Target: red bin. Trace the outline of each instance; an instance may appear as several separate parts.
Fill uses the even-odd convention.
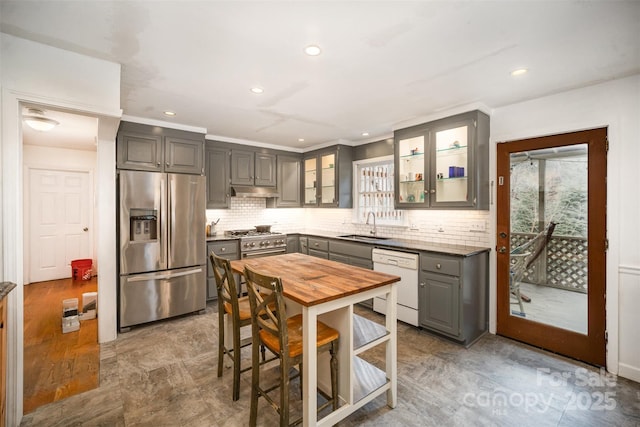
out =
[[[90,280],[92,276],[92,259],[80,259],[71,261],[72,276],[73,280]]]

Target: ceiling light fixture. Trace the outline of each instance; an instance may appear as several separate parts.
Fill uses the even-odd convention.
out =
[[[163,113],[167,116],[172,116],[170,117],[176,116],[176,113],[172,111],[164,111]]]
[[[43,111],[38,109],[33,108],[29,108],[27,111],[28,115],[23,116],[24,121],[28,126],[37,131],[45,132],[52,129],[60,123],[53,119],[45,117]]]
[[[298,142],[304,142],[305,141],[304,138],[298,138]]]
[[[305,53],[310,56],[317,56],[321,54],[321,48],[316,45],[310,45],[305,48]]]
[[[264,90],[260,87],[255,86],[257,87],[251,87],[250,91],[255,94],[260,94],[264,92]]]
[[[365,137],[370,135],[369,134],[368,132],[362,132],[362,134],[361,135]]]
[[[511,75],[515,77],[516,76],[520,76],[526,74],[528,71],[529,70],[525,68],[521,68],[519,69],[513,70],[511,73]]]

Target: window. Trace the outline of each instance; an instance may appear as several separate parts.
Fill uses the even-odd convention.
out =
[[[404,211],[394,209],[394,167],[393,156],[373,158],[354,162],[354,198],[353,221],[357,223],[365,223],[371,211],[375,216],[377,225],[404,225]]]

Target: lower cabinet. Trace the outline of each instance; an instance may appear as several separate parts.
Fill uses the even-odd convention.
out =
[[[233,240],[229,240],[211,241],[207,242],[207,300],[212,300],[217,299],[217,287],[214,274],[209,255],[212,251],[216,255],[231,260],[235,260],[239,259],[239,241],[235,239]]]
[[[329,259],[351,265],[367,269],[373,270],[372,251],[372,246],[367,244],[354,243],[342,241],[329,240]],[[358,303],[372,309],[373,307],[373,299],[369,299]]]
[[[445,335],[468,346],[488,330],[488,252],[483,252],[467,256],[452,256],[426,252],[420,254],[419,293],[419,320],[420,326],[432,331]]]
[[[299,240],[298,252],[304,254],[308,254],[308,238],[305,236],[301,236],[300,235]]]
[[[300,236],[297,234],[288,234],[287,237],[286,241],[287,247],[287,253],[295,253],[299,252],[299,244]]]
[[[328,241],[329,240],[315,237],[308,237],[308,255],[313,256],[320,258],[329,259],[328,246]]]

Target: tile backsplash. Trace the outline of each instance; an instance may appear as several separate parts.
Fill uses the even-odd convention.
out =
[[[257,198],[240,198],[232,197],[230,209],[207,210],[207,219],[209,223],[220,218],[216,230],[220,233],[226,230],[251,228],[256,225],[271,224],[272,230],[286,233],[303,232],[325,232],[347,234],[368,234],[373,229],[371,225],[352,223],[352,209],[319,209],[313,208],[267,209],[265,199]],[[383,236],[437,243],[443,243],[474,246],[489,246],[489,212],[468,210],[405,210],[406,227],[377,225],[378,235]]]

